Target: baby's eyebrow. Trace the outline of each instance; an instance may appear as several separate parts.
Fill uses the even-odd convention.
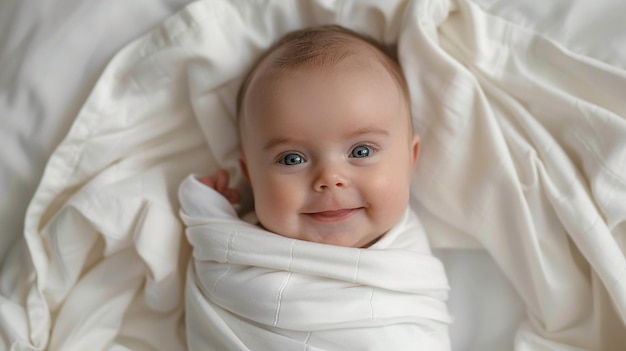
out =
[[[390,134],[386,129],[375,127],[363,127],[349,133],[347,136],[352,138],[353,137],[357,137],[366,134],[378,134],[386,136],[389,136]]]
[[[287,138],[283,137],[278,137],[270,139],[263,148],[263,150],[270,150],[275,147],[283,144],[287,144],[291,142],[291,140]]]
[[[363,127],[356,130],[350,132],[345,136],[348,138],[353,138],[361,136],[367,134],[377,134],[385,136],[389,136],[390,134],[386,129],[375,127]],[[276,137],[271,139],[264,145],[263,150],[267,151],[284,144],[288,144],[293,142],[293,140],[285,137]]]

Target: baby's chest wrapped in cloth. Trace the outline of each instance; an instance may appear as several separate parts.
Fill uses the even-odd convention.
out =
[[[187,319],[210,327],[202,333],[189,332],[190,347],[215,343],[236,349],[279,349],[308,346],[314,349],[414,349],[418,345],[428,345],[427,350],[449,350],[447,330],[450,321],[446,305],[448,285],[442,264],[432,255],[419,236],[424,234],[416,217],[408,210],[401,222],[372,247],[365,249],[341,247],[296,240],[271,233],[233,217],[210,218],[186,205],[187,199],[180,199],[184,206],[181,214],[187,225],[187,236],[193,247],[193,258],[189,263],[187,287]]]

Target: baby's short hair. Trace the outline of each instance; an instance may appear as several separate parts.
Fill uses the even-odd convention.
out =
[[[258,61],[249,73],[240,88],[237,98],[237,115],[240,120],[243,107],[243,102],[249,86],[258,68],[271,54],[281,50],[278,56],[272,57],[271,66],[283,70],[317,67],[323,68],[332,67],[353,56],[361,53],[363,49],[368,49],[377,56],[399,86],[407,102],[409,101],[407,84],[395,55],[391,48],[384,46],[373,39],[337,25],[324,25],[316,27],[307,28],[289,33],[269,49]]]

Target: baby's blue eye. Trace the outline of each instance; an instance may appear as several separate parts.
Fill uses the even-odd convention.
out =
[[[351,152],[351,157],[358,158],[364,158],[370,156],[372,152],[371,148],[367,146],[356,146]]]
[[[279,162],[279,163],[290,166],[293,165],[297,165],[305,162],[304,158],[297,154],[292,153],[285,155]]]

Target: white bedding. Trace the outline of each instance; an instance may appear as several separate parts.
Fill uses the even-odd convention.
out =
[[[442,1],[388,2],[304,1],[298,6],[277,2],[206,2],[205,9],[198,3],[122,51],[100,77],[106,62],[125,44],[183,5],[183,1],[89,2],[89,6],[76,1],[48,1],[0,2],[0,124],[0,174],[2,253],[13,252],[0,277],[2,300],[0,307],[0,349],[8,349],[16,339],[23,349],[110,349],[179,349],[184,347],[180,288],[188,251],[182,239],[174,188],[187,173],[234,166],[235,143],[230,143],[232,99],[243,70],[281,32],[317,22],[337,22],[390,42],[400,36],[400,55],[411,84],[417,126],[424,144],[414,187],[415,202],[443,260],[452,284],[450,308],[457,318],[452,326],[453,348],[460,350],[526,350],[564,348],[622,350],[626,309],[626,223],[626,106],[621,92],[626,91],[626,29],[620,16],[626,5],[620,1],[569,2],[460,1],[457,7]],[[44,163],[72,124],[72,128],[51,159],[23,223],[25,209],[43,171]],[[12,245],[24,233],[29,247]],[[37,276],[30,275],[31,265],[26,248],[32,257]],[[96,79],[99,84],[81,109]],[[467,247],[484,247],[485,251],[471,251]]]

